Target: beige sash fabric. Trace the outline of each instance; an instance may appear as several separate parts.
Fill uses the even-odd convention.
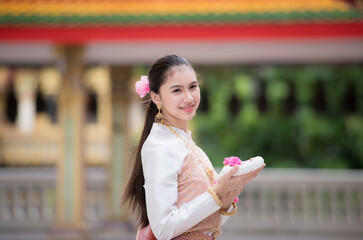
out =
[[[216,238],[207,234],[206,234],[199,232],[187,232],[189,233],[185,233],[175,238],[172,239],[175,240],[206,240],[215,240]]]
[[[207,176],[203,165],[200,161],[202,160],[207,167],[213,170],[213,167],[208,158],[205,154],[201,149],[194,145],[185,161],[180,174],[178,178],[178,200],[176,204],[177,208],[181,205],[190,201],[197,196],[206,192],[208,188],[212,186],[208,177]],[[219,213],[217,211],[187,231],[190,232],[209,232],[213,233],[213,236],[219,236],[220,232],[221,218]],[[203,159],[199,160],[197,156],[201,157]],[[217,176],[217,174],[214,170],[214,176]]]

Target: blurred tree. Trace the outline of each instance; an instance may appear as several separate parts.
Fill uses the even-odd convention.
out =
[[[221,166],[224,157],[234,155],[244,159],[259,155],[264,157],[268,166],[273,167],[349,168],[363,168],[363,91],[363,68],[358,65],[339,65],[337,66],[263,66],[229,67],[201,67],[199,72],[204,79],[201,84],[202,94],[202,103],[197,117],[194,121],[194,135],[199,143],[216,166]]]

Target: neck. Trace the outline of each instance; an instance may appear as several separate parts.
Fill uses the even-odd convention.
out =
[[[182,130],[186,133],[187,133],[188,129],[188,121],[183,121],[176,119],[165,116],[163,116],[163,120],[162,123],[166,125],[172,126],[178,128]]]

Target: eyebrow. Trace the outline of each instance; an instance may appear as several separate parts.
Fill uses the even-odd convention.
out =
[[[172,85],[169,89],[181,87],[183,87],[183,85]],[[195,80],[188,85],[191,85],[199,82],[196,80]]]

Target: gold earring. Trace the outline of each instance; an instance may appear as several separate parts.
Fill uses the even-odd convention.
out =
[[[158,112],[155,117],[155,121],[156,123],[160,123],[162,119],[161,107],[162,106],[158,104],[157,106],[158,110]]]

